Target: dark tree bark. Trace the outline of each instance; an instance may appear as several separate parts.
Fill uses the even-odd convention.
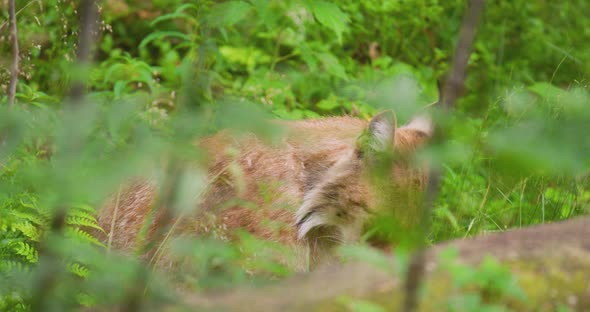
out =
[[[81,0],[80,5],[81,14],[78,47],[76,60],[77,66],[84,68],[88,65],[91,59],[91,52],[96,38],[98,13],[95,0]],[[79,105],[83,100],[85,94],[87,82],[85,79],[80,79],[80,77],[75,77],[71,87],[70,94],[71,102],[75,105]]]

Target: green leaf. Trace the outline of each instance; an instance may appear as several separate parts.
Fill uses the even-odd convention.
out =
[[[170,20],[181,19],[186,21],[191,24],[194,23],[194,19],[190,15],[183,13],[179,12],[175,12],[169,14],[163,15],[156,18],[149,25],[154,26],[159,23],[162,22]]]
[[[343,67],[335,56],[329,53],[318,53],[318,58],[321,62],[326,71],[332,75],[347,81],[348,77],[345,71],[345,68]]]
[[[549,83],[543,82],[538,82],[528,87],[529,90],[542,98],[546,100],[550,100],[554,101],[557,100],[565,94],[566,92],[562,89]]]
[[[190,15],[183,12],[183,11],[191,9],[195,12],[198,12],[199,10],[197,6],[193,4],[185,4],[178,7],[174,12],[160,16],[154,19],[150,24],[151,26],[155,26],[156,24],[167,20],[182,19],[186,20],[189,24],[195,24],[196,20]]]
[[[181,32],[175,31],[159,31],[150,34],[144,38],[141,42],[139,46],[139,49],[143,49],[150,43],[155,40],[166,38],[177,38],[182,40],[183,41],[189,41],[191,40],[190,36]]]
[[[253,7],[248,3],[243,1],[230,1],[222,3],[216,5],[211,8],[211,12],[207,19],[209,24],[214,27],[224,27],[231,26],[238,22],[246,16]]]
[[[315,18],[319,23],[335,32],[339,43],[342,44],[342,33],[348,30],[348,25],[349,19],[347,15],[343,12],[342,12],[338,6],[332,3],[325,1],[309,1],[308,4]]]
[[[248,71],[253,71],[257,65],[262,64],[267,64],[271,62],[271,57],[265,53],[261,50],[254,47],[243,47],[221,46],[219,49],[219,53],[226,59],[230,62],[245,65]]]
[[[340,105],[337,99],[334,95],[332,95],[326,99],[321,100],[321,101],[316,104],[317,108],[327,111],[333,110],[334,109],[340,106]]]

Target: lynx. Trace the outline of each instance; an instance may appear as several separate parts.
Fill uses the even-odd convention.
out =
[[[185,216],[174,229],[174,235],[212,235],[231,240],[233,231],[240,228],[261,239],[270,240],[301,250],[308,257],[297,264],[299,268],[309,265],[314,266],[329,259],[332,248],[342,243],[358,241],[367,220],[382,206],[395,206],[399,211],[417,209],[415,200],[411,195],[423,188],[426,178],[423,168],[411,162],[413,152],[427,141],[433,132],[428,118],[417,117],[405,125],[397,128],[395,113],[387,110],[368,121],[351,117],[336,117],[281,123],[286,129],[286,134],[280,144],[267,144],[253,135],[235,136],[226,131],[200,141],[199,146],[208,152],[207,167],[210,185],[195,205],[194,213]],[[156,184],[147,180],[132,183],[102,209],[99,216],[100,225],[109,233],[112,246],[122,250],[134,249],[138,234],[157,196]],[[160,221],[157,215],[149,228],[148,235],[159,226]],[[375,171],[381,171],[381,179],[374,179]],[[379,166],[380,159],[386,159],[386,166]],[[390,195],[380,196],[384,191]]]

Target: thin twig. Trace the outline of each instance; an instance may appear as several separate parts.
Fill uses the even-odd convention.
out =
[[[9,0],[8,3],[9,9],[10,31],[11,38],[13,49],[12,48],[13,56],[11,71],[11,78],[8,91],[8,106],[11,107],[13,106],[16,93],[16,88],[18,80],[19,70],[19,50],[18,37],[16,17],[15,0]]]
[[[451,71],[446,81],[443,89],[441,102],[444,109],[450,110],[452,107],[456,99],[460,96],[463,89],[467,71],[468,61],[471,54],[477,24],[484,6],[484,0],[472,0],[460,30],[459,41],[456,48],[453,60]]]
[[[152,258],[150,259],[149,264],[155,269],[160,261],[163,254],[162,251],[170,237],[173,233],[175,229],[182,220],[185,215],[184,212],[177,217],[175,221],[165,235],[163,239],[159,244]],[[229,165],[220,169],[217,173],[212,176],[204,187],[194,198],[198,200],[202,198],[213,186],[221,175],[227,172]]]
[[[121,187],[120,186],[117,194],[113,215],[111,221],[110,232],[109,230],[108,236],[107,251],[111,251],[113,237],[115,232],[114,231],[115,224],[117,217],[120,204]]]
[[[39,246],[40,262],[39,266],[40,270],[39,276],[32,293],[32,311],[43,311],[47,310],[47,302],[59,277],[61,262],[58,254],[51,250],[49,238],[51,234],[61,234],[66,226],[66,220],[69,208],[66,204],[57,208],[51,219],[48,238],[42,241]],[[91,0],[82,0],[80,7],[82,14],[80,22],[79,45],[79,52],[77,58],[78,66],[84,66],[88,63],[91,47],[94,43],[92,34],[95,33],[94,26],[97,25],[96,21],[97,15],[96,10],[97,10],[95,1]],[[83,91],[84,87],[78,88],[74,82],[71,93],[73,102],[77,103],[81,103],[84,95]]]
[[[42,8],[42,4],[41,0],[32,0],[19,10],[16,12],[15,16],[17,16],[24,10],[32,4],[35,3],[39,3],[41,8]],[[2,30],[7,23],[9,23],[10,19],[9,17],[9,20],[5,21],[4,22],[0,24],[0,31]]]
[[[155,245],[164,237],[166,232],[172,224],[175,215],[172,207],[176,201],[177,191],[180,183],[180,179],[183,169],[181,161],[174,157],[172,157],[165,173],[164,180],[160,187],[159,194],[156,201],[144,222],[136,238],[135,254],[140,256],[153,257],[154,249]]]
[[[425,259],[426,259],[424,246],[420,246],[413,256],[409,265],[405,282],[405,290],[404,311],[415,311],[417,306],[418,290],[423,278],[424,273]],[[430,213],[435,203],[438,193],[441,175],[439,167],[433,166],[429,173],[429,177],[425,196],[423,214],[420,225],[423,237],[425,237],[430,226]],[[421,240],[419,243],[424,244]]]
[[[148,218],[144,223],[137,242],[136,253],[140,255],[145,255],[147,259],[154,258],[156,252],[154,248],[158,242],[161,242],[166,233],[170,230],[174,216],[173,206],[176,201],[177,191],[180,181],[181,174],[183,170],[183,163],[178,159],[173,156],[167,168],[163,183],[160,190],[158,198],[152,210],[153,219]],[[120,311],[132,312],[135,311],[140,311],[149,280],[149,272],[140,265],[135,273],[134,280],[130,282],[131,287],[127,293],[120,307]],[[153,233],[148,233],[156,222],[157,224]],[[142,236],[148,236],[146,240]]]
[[[273,60],[271,65],[270,68],[270,72],[274,72],[275,66],[278,62],[279,54],[280,52],[281,38],[283,31],[283,29],[281,29],[278,34],[276,39],[273,56]]]
[[[91,49],[94,43],[93,41],[94,37],[97,14],[97,8],[94,0],[83,0],[81,3],[81,10],[82,14],[80,24],[81,22],[79,37],[79,48],[76,62],[77,62],[78,67],[84,67],[88,63]],[[67,213],[67,207],[62,207],[56,212],[52,220],[51,230],[55,232],[60,232],[65,225],[65,220]],[[81,103],[83,99],[84,95],[85,84],[80,81],[75,81],[72,85],[70,93],[72,102],[77,103]]]
[[[459,39],[455,52],[450,73],[448,75],[439,100],[443,109],[449,111],[452,107],[455,101],[460,95],[463,88],[466,75],[468,62],[472,47],[476,28],[482,11],[484,6],[484,0],[472,0],[464,18],[460,32]],[[419,242],[421,245],[414,255],[410,263],[405,283],[405,292],[404,311],[415,311],[417,307],[418,290],[424,275],[425,261],[425,253],[424,246],[426,235],[430,231],[431,213],[440,187],[441,171],[439,166],[433,164],[429,174],[429,180],[426,190],[422,213],[421,231],[424,239]],[[433,140],[435,144],[442,142],[445,136],[442,129],[437,129]]]

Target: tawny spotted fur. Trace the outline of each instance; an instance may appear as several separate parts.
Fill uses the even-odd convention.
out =
[[[425,178],[424,172],[410,163],[407,156],[426,141],[432,132],[429,120],[423,117],[415,119],[406,125],[398,128],[392,111],[375,116],[370,122],[350,117],[336,117],[283,123],[288,133],[279,145],[269,145],[252,135],[236,137],[224,131],[199,143],[208,153],[209,189],[198,199],[193,213],[183,216],[174,229],[173,235],[212,235],[225,239],[231,239],[233,230],[241,228],[260,238],[275,241],[308,251],[313,265],[322,261],[333,246],[343,242],[353,242],[359,239],[363,225],[371,213],[379,206],[377,191],[371,182],[368,157],[375,152],[395,151],[391,172],[386,174],[397,195],[390,199],[408,205],[403,199],[405,190],[422,189]],[[103,238],[119,250],[133,250],[136,246],[137,236],[156,198],[157,188],[153,182],[146,180],[129,184],[100,211],[99,223],[111,236]],[[157,214],[148,232],[148,236],[160,225]],[[400,209],[417,209],[414,207],[400,207]],[[298,264],[303,268],[305,260]]]

